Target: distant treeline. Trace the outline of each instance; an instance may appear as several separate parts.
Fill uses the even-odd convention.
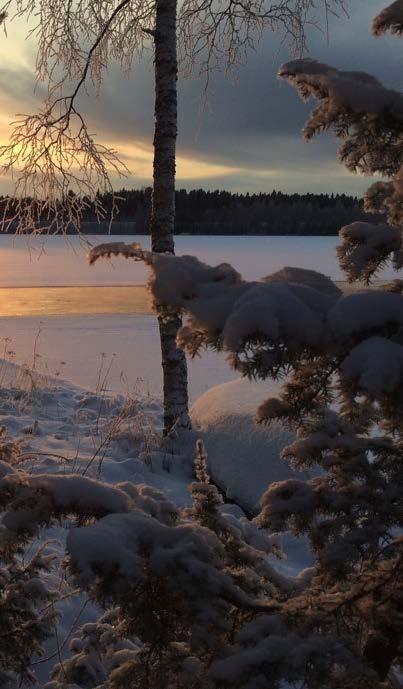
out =
[[[358,220],[369,219],[363,210],[363,200],[343,194],[286,194],[279,192],[252,194],[237,194],[226,191],[178,190],[176,194],[176,234],[229,235],[336,235],[342,226]],[[142,190],[121,190],[116,194],[124,200],[119,202],[120,211],[117,221],[134,222],[136,234],[147,234],[151,202],[151,188]],[[121,233],[123,228],[116,227],[117,233]],[[105,206],[109,205],[108,200],[104,199]],[[128,226],[127,233],[133,232]],[[92,216],[85,220],[94,220]]]
[[[248,194],[238,194],[225,191],[180,190],[176,191],[176,234],[215,235],[336,235],[342,226],[358,220],[372,220],[364,211],[362,199],[344,194],[286,194],[275,190],[270,193]],[[112,234],[148,234],[151,203],[151,188],[137,190],[121,190],[117,192],[119,211],[112,226]],[[83,232],[101,234],[107,231],[108,223],[98,224],[91,205],[83,218]],[[111,206],[111,197],[107,196],[100,197],[104,206],[108,212]]]

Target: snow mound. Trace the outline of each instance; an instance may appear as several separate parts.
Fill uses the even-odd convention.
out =
[[[238,504],[248,513],[257,514],[260,510],[261,498],[270,483],[293,477],[295,474],[280,456],[282,449],[293,441],[293,435],[279,423],[273,423],[268,427],[256,423],[256,412],[258,407],[265,398],[275,395],[281,386],[273,382],[253,383],[246,380],[237,380],[214,387],[202,395],[193,405],[191,415],[195,431],[204,442],[208,454],[209,470],[213,480],[224,492],[227,498]]]

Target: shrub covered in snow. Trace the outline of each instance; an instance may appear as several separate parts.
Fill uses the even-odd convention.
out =
[[[309,401],[301,386],[296,396],[295,382],[308,381],[300,362],[278,402],[268,404],[262,415],[268,418],[282,418],[299,427],[301,437],[285,451],[292,462],[304,466],[316,461],[327,470],[325,474],[305,484],[298,482],[281,482],[268,489],[260,523],[292,528],[297,532],[307,533],[318,559],[317,600],[325,614],[349,610],[346,629],[350,633],[364,623],[363,656],[384,680],[393,662],[399,662],[403,629],[400,614],[403,598],[402,541],[398,534],[402,526],[402,485],[401,481],[403,350],[401,321],[403,310],[401,281],[397,280],[382,292],[339,299],[327,314],[328,340],[327,357],[322,357],[320,372],[311,362],[311,374],[324,387]],[[338,154],[348,169],[369,174],[380,173],[391,181],[375,183],[366,194],[367,209],[384,213],[391,225],[356,223],[341,230],[342,243],[338,250],[340,262],[350,281],[362,279],[367,282],[392,257],[395,270],[403,268],[403,94],[385,88],[375,77],[359,72],[342,72],[310,60],[298,60],[283,66],[279,75],[294,85],[305,100],[314,96],[319,102],[305,126],[306,139],[328,128],[344,141]],[[403,29],[403,1],[396,0],[374,19],[373,32],[378,36],[388,31],[401,36]],[[333,388],[336,394],[325,397],[321,391]],[[333,587],[330,597],[323,589],[331,583]],[[327,362],[333,370],[323,377]]]
[[[278,378],[284,380],[280,394],[263,402],[257,412],[261,423],[281,422],[297,435],[282,455],[295,468],[314,472],[314,479],[290,478],[269,485],[257,523],[274,531],[287,530],[307,536],[316,557],[315,572],[307,590],[292,597],[284,608],[293,619],[304,619],[305,632],[324,634],[319,641],[331,656],[341,657],[331,639],[341,635],[361,669],[360,675],[370,687],[367,671],[384,681],[393,662],[397,662],[403,630],[401,611],[403,603],[403,542],[397,534],[403,523],[402,511],[403,373],[403,295],[401,289],[362,292],[345,296],[323,275],[288,268],[260,282],[245,282],[228,265],[215,270],[190,257],[155,257],[148,253],[147,261],[154,271],[150,284],[154,298],[165,308],[176,308],[189,317],[177,339],[192,356],[205,346],[226,351],[232,367],[250,378]],[[339,686],[348,686],[345,675],[337,679],[321,678],[319,686]],[[308,686],[316,686],[316,676]]]
[[[162,524],[175,525],[178,516],[175,506],[160,492],[149,486],[124,483],[113,486],[79,474],[29,472],[19,467],[21,457],[20,446],[5,439],[0,446],[0,687],[13,689],[25,682],[37,681],[32,667],[43,662],[44,644],[49,638],[60,651],[60,643],[54,631],[58,623],[57,603],[65,588],[69,597],[74,595],[67,584],[60,589],[60,563],[43,537],[42,527],[49,527],[57,522],[80,527],[112,513],[124,516],[134,510],[146,517],[157,516]],[[133,642],[124,642],[115,628],[116,648],[122,660],[122,650],[133,648]],[[83,681],[82,686],[89,686],[82,663],[74,679]],[[63,663],[61,672],[65,683],[68,674]],[[92,634],[90,624],[84,631],[87,636]],[[95,673],[90,680],[103,678]],[[35,544],[36,539],[42,541],[42,545]],[[105,633],[102,639],[106,645]]]
[[[366,195],[366,210],[385,214],[392,228],[382,224],[355,223],[342,229],[340,234],[342,243],[338,250],[341,265],[350,281],[362,279],[368,281],[392,256],[395,269],[401,269],[403,265],[402,231],[403,225],[403,95],[399,92],[386,88],[373,76],[363,72],[339,70],[309,59],[291,61],[281,67],[278,75],[296,87],[304,101],[314,97],[319,102],[306,123],[304,131],[307,140],[326,130],[332,130],[342,141],[339,151],[340,159],[350,171],[368,174],[380,174],[390,181],[373,183]],[[398,36],[403,35],[403,0],[397,0],[382,11],[374,20],[373,31],[377,37],[389,31]]]
[[[22,564],[16,553],[11,554],[9,547],[5,553],[0,546],[0,686],[5,689],[17,687],[22,682],[34,680],[31,665],[32,657],[43,654],[43,642],[53,634],[56,617],[52,602],[57,599],[57,593],[47,585],[45,576],[51,568],[53,558],[45,554],[44,548],[38,549],[28,562]]]
[[[183,511],[174,523],[167,524],[159,517],[153,517],[134,506],[129,513],[111,514],[92,524],[70,530],[67,543],[71,566],[76,582],[87,589],[100,605],[113,607],[98,622],[84,625],[78,637],[70,642],[70,658],[55,667],[49,689],[59,689],[71,686],[110,689],[208,689],[272,687],[278,689],[287,681],[305,681],[309,687],[371,687],[373,677],[361,664],[352,645],[334,635],[323,635],[312,618],[306,623],[287,608],[288,602],[301,595],[311,580],[309,575],[293,578],[282,576],[268,563],[267,554],[271,549],[271,539],[251,524],[248,534],[223,514],[221,497],[208,475],[206,454],[202,443],[198,441],[195,465],[195,481],[190,487],[194,506]],[[154,499],[166,500],[155,492]]]
[[[70,656],[61,663],[57,663],[53,669],[51,681],[46,685],[47,689],[55,689],[71,685],[86,688],[103,685],[115,672],[128,663],[137,659],[141,649],[141,641],[128,639],[120,615],[119,608],[111,608],[95,622],[84,624],[79,631],[79,636],[73,638],[69,644]]]
[[[0,508],[3,512],[0,522],[0,687],[11,689],[34,679],[31,667],[32,657],[43,654],[43,643],[53,632],[56,616],[52,603],[57,597],[57,592],[47,583],[47,576],[53,565],[53,557],[46,553],[46,545],[35,548],[22,559],[23,543],[16,533],[9,531],[6,516],[12,503],[16,506],[17,495],[26,489],[25,477],[21,476],[20,491],[16,488],[18,472],[13,465],[16,461],[20,452],[18,444],[6,441],[3,428],[1,434],[4,439],[0,444]],[[22,499],[20,504],[21,514],[27,514],[26,509],[32,497],[32,493],[27,503]]]

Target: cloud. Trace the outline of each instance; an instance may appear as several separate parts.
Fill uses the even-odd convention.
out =
[[[362,193],[369,183],[365,178],[349,175],[336,161],[338,142],[331,135],[322,137],[308,144],[303,141],[301,131],[311,105],[303,104],[289,86],[276,80],[278,65],[288,58],[287,51],[273,34],[266,33],[255,52],[251,52],[245,65],[240,68],[236,82],[227,80],[223,74],[216,74],[212,79],[207,102],[203,102],[203,80],[196,77],[179,81],[179,101],[178,178],[180,186],[225,187],[239,191],[255,191],[275,188],[293,191],[340,191]],[[83,97],[81,106],[91,124],[91,129],[104,141],[112,142],[121,152],[133,174],[124,184],[138,186],[150,183],[152,170],[153,92],[152,56],[150,52],[140,64],[135,64],[128,78],[114,65],[105,78],[100,98]],[[315,30],[310,31],[310,52],[312,56],[341,68],[366,70],[373,73],[391,87],[403,89],[402,64],[403,44],[392,37],[374,40],[369,29],[372,18],[385,4],[385,0],[353,0],[350,16],[331,20],[329,38]],[[3,115],[0,119],[0,137],[4,138],[4,123],[13,113],[12,107],[19,106],[20,111],[32,111],[36,106],[31,72],[27,68],[28,58],[15,66],[11,55],[0,71],[0,105]]]

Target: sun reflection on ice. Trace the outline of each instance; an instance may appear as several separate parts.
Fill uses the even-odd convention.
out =
[[[145,286],[84,286],[76,287],[72,286],[60,287],[0,287],[0,316],[34,316],[67,315],[98,314],[152,314],[150,295]]]

